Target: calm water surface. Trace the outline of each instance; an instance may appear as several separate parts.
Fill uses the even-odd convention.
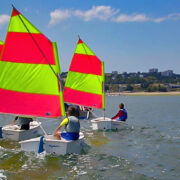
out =
[[[171,180],[176,180],[180,178],[180,96],[108,96],[106,99],[106,108],[107,106],[106,116],[111,117],[118,111],[118,104],[123,101],[129,114],[129,117],[127,123],[127,127],[120,131],[91,131],[91,123],[88,121],[81,121],[81,126],[86,138],[88,144],[81,155],[73,155],[59,156],[42,154],[38,155],[34,153],[21,152],[19,144],[11,141],[0,140],[0,179],[17,180],[25,179],[28,180],[32,179],[45,180],[76,179],[133,179],[150,180],[154,179]],[[59,123],[59,122],[55,120],[43,120],[42,123],[44,128],[51,134]],[[0,126],[10,123],[13,117],[1,115]],[[96,114],[102,115],[102,111],[96,111]]]

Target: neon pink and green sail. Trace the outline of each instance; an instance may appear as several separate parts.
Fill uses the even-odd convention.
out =
[[[64,91],[64,101],[68,103],[80,105],[95,108],[104,109],[105,107],[104,94],[104,90],[103,86],[104,82],[104,63],[99,60],[98,58],[88,47],[81,39],[79,39],[75,51],[69,70],[66,81]]]
[[[1,52],[4,44],[3,41],[0,40],[0,55],[1,57]]]
[[[27,116],[46,117],[57,117],[64,116],[64,103],[63,98],[62,91],[60,91],[60,85],[57,77],[60,72],[60,70],[56,43],[52,42],[30,23],[20,12],[13,8],[7,35],[3,50],[0,59],[0,113],[14,114],[19,115]],[[52,68],[54,71],[53,73]]]

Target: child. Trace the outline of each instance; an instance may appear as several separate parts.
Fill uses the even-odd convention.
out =
[[[118,113],[113,117],[110,119],[114,120],[121,121],[126,121],[127,119],[127,113],[125,109],[124,108],[124,104],[122,103],[120,104],[119,105],[119,109],[120,109]]]

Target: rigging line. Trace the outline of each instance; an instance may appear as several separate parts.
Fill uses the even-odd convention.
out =
[[[18,16],[23,24],[30,35],[35,44],[39,50],[40,52],[43,56],[46,61],[54,74],[60,83],[61,83],[59,76],[58,76],[50,64],[48,60],[40,47],[37,42],[32,35],[32,34],[27,27],[22,19],[19,15],[18,13]],[[14,6],[12,3],[12,7],[16,10],[17,10]]]

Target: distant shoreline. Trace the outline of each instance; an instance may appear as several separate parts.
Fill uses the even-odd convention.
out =
[[[120,96],[118,95],[122,96],[120,95],[124,96],[122,95],[129,96],[180,96],[180,91],[176,91],[174,92],[118,92],[106,93],[107,97],[108,95],[113,96]]]

